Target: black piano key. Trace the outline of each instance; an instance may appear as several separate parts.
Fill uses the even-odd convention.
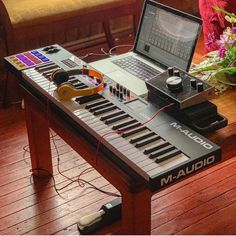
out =
[[[117,121],[122,120],[128,117],[129,117],[129,115],[125,113],[123,114],[122,114],[118,116],[110,118],[104,121],[105,124],[111,124]]]
[[[91,103],[85,106],[86,109],[89,109],[100,105],[110,102],[108,100],[104,99],[103,100],[97,101],[96,101],[93,103]]]
[[[55,67],[53,66],[60,68],[55,64],[56,63],[51,62],[41,65],[35,66],[35,70],[39,71],[40,70],[44,68],[46,68],[51,66]]]
[[[153,137],[153,136],[149,138],[136,143],[135,146],[137,148],[144,146],[153,142],[161,138],[159,137],[161,136],[156,135],[156,136]]]
[[[42,73],[42,74],[44,77],[48,77],[50,75],[51,77],[51,75],[55,70],[56,69],[51,69],[49,70],[48,70]]]
[[[83,104],[93,101],[97,100],[98,99],[99,99],[103,97],[99,94],[93,94],[95,95],[84,96],[76,98],[75,101],[82,105]]]
[[[158,158],[154,161],[157,163],[160,163],[173,157],[179,154],[181,154],[181,151],[177,149],[175,149],[167,153],[157,157]]]
[[[102,121],[109,119],[113,117],[115,117],[125,113],[124,111],[120,110],[118,111],[116,111],[107,115],[102,116],[100,119]]]
[[[170,144],[170,145],[167,146],[162,148],[162,149],[156,151],[151,153],[149,156],[150,160],[151,159],[155,158],[164,154],[166,154],[171,151],[175,149],[175,147]]]
[[[79,83],[82,84],[79,80],[79,79],[72,77],[74,78],[71,77],[68,81],[73,84]]]
[[[114,104],[113,106],[107,107],[103,109],[101,109],[97,111],[96,111],[92,114],[96,115],[100,115],[109,111],[111,111],[117,109],[117,108]]]
[[[146,155],[158,150],[159,150],[164,147],[168,146],[169,144],[169,143],[165,141],[155,146],[151,147],[145,149],[143,153],[146,154]]]
[[[102,104],[101,105],[90,108],[89,111],[92,113],[99,110],[112,106],[113,106],[113,103],[109,102]]]
[[[77,89],[84,89],[89,87],[86,85],[75,85],[73,86]]]
[[[119,129],[119,131],[124,131],[124,132],[132,129],[132,130],[137,127],[141,125],[141,123],[137,121],[137,122],[130,124]]]
[[[143,126],[135,128],[134,128],[131,130],[127,129],[127,131],[125,131],[125,132],[120,135],[125,138],[137,133],[138,133],[147,129],[147,127]]]
[[[85,85],[85,84],[79,81],[75,82],[70,81],[68,81],[74,85],[72,86],[79,86],[77,87],[84,85]],[[74,81],[74,79],[72,80]]]
[[[132,119],[133,120],[126,121],[122,123],[115,125],[111,128],[114,130],[119,130],[117,129],[121,130],[122,127],[125,127],[129,125],[138,122],[136,120]]]
[[[150,132],[148,133],[147,133],[140,135],[137,137],[130,139],[129,143],[130,142],[132,144],[143,140],[150,137],[155,135],[155,133],[154,132]]]
[[[36,70],[40,73],[42,73],[46,71],[48,71],[52,69],[57,70],[55,69],[59,69],[60,68],[56,65],[54,64],[50,64],[48,65],[43,67],[35,68],[35,70]]]

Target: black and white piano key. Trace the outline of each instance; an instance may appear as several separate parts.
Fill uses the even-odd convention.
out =
[[[179,154],[181,154],[181,151],[177,149],[175,149],[167,153],[161,155],[156,158],[155,161],[156,163],[160,163],[169,159]]]
[[[183,164],[189,160],[189,157],[182,153],[179,154],[159,164],[156,164],[160,166],[157,168],[152,167],[154,166],[145,166],[143,169],[143,171],[147,173],[150,176],[154,176],[160,174],[162,172],[167,171],[165,170],[170,170],[181,164]]]
[[[145,126],[139,126],[141,127],[137,127],[130,130],[125,131],[121,134],[123,138],[124,137],[125,138],[137,133],[138,133],[144,130],[147,130],[147,127]]]
[[[100,126],[101,128],[101,129],[105,127],[110,127],[110,130],[112,130],[111,128],[113,124],[107,124],[109,125],[104,124],[104,122],[100,120],[100,117],[99,116],[95,116],[92,114],[88,112],[84,112],[84,113],[78,115],[78,119],[79,118],[88,125],[92,127],[92,128],[97,127],[99,129]],[[119,121],[115,122],[115,123],[119,123],[121,121]],[[126,119],[128,119],[127,117]]]
[[[69,82],[75,85],[78,84],[84,84],[78,80],[80,79],[74,77],[70,77],[68,81]]]
[[[28,74],[37,85],[38,86],[42,88],[42,89],[50,94],[54,93],[54,91],[55,91],[57,87],[54,84],[54,83],[48,80],[37,72],[32,70],[33,71],[27,71],[27,76]]]
[[[113,130],[118,130],[129,125],[134,124],[132,123],[137,123],[137,120],[134,119],[130,117],[130,119],[126,121],[120,122],[122,123],[117,124],[112,127]]]
[[[160,138],[161,139],[158,139],[141,147],[138,148],[133,145],[134,147],[140,151],[145,155],[147,156],[147,159],[148,157],[144,152],[144,150],[150,147],[152,147],[156,146],[161,145],[162,142],[164,142],[164,140]]]
[[[131,130],[142,125],[140,122],[137,121],[132,123],[127,125],[120,128],[119,129],[120,132],[124,132],[130,130]]]
[[[85,109],[91,109],[91,108],[99,106],[103,104],[109,103],[109,101],[101,97],[101,99],[97,100],[94,102],[92,102],[88,104],[86,104]]]
[[[52,74],[56,69],[50,69],[52,70],[48,70],[42,73],[42,75],[46,78],[50,78]]]
[[[90,108],[89,109],[90,112],[93,113],[103,109],[106,108],[113,106],[114,106],[113,103],[112,103],[108,101],[107,102],[105,101],[104,103],[96,106],[94,106]]]
[[[177,163],[182,163],[187,160],[188,160],[188,157],[181,153],[179,150],[175,149],[164,154],[159,159],[160,161],[157,160],[157,158],[152,160],[148,158],[148,155],[145,155],[138,147],[138,149],[133,146],[130,146],[131,144],[124,143],[124,147],[118,147],[118,148],[124,155],[128,156],[130,160],[140,167],[143,168],[145,167],[146,170],[151,170],[154,168],[156,170],[151,172],[158,174],[162,171],[168,169],[170,165],[168,164],[169,162],[173,164],[173,166]],[[155,142],[158,142],[162,143],[165,141],[162,139],[160,139]],[[162,168],[159,168],[159,163],[163,164]],[[115,146],[116,146],[116,142],[112,141],[114,145]],[[148,144],[145,148],[149,145],[151,144]],[[181,156],[178,155],[181,154]]]
[[[132,144],[136,143],[140,141],[145,140],[145,139],[155,135],[155,132],[154,132],[147,130],[146,131],[146,132],[142,134],[138,135],[134,138],[131,138],[129,142]]]
[[[46,68],[46,71],[48,67],[53,67],[51,68],[57,67],[55,68],[59,67],[59,66],[52,62],[51,62],[44,64],[35,66],[35,68],[34,69],[39,72],[42,70],[43,72],[43,68]]]
[[[112,105],[110,106],[96,111],[95,110],[93,114],[96,115],[100,115],[106,113],[106,112],[115,110],[118,108],[114,105]]]
[[[42,73],[52,70],[56,70],[61,68],[55,64],[48,64],[50,65],[46,65],[41,67],[35,68],[35,70],[42,74]]]
[[[105,120],[104,121],[105,124],[113,124],[118,121],[124,120],[124,119],[129,117],[129,115],[125,113],[111,118],[109,118]]]
[[[75,101],[82,105],[83,104],[94,101],[96,101],[96,100],[101,98],[104,99],[101,95],[97,93],[97,94],[92,95],[88,96],[84,96],[76,98]]]
[[[119,108],[117,108],[114,110],[105,112],[105,113],[98,115],[95,116],[93,113],[91,113],[86,109],[81,108],[83,109],[83,113],[79,112],[78,117],[78,118],[82,118],[84,115],[83,114],[87,114],[87,115],[95,118],[95,117],[101,120],[101,117],[104,115],[108,115],[114,112],[116,112],[120,111]],[[82,117],[81,115],[82,114]]]
[[[88,86],[84,84],[80,83],[81,84],[76,84],[74,85],[73,83],[74,88],[79,89],[84,89],[88,88]]]
[[[147,144],[153,143],[155,141],[161,138],[159,137],[161,136],[155,135],[153,136],[152,136],[136,143],[135,144],[136,149],[137,148],[145,146]]]
[[[117,133],[120,132],[116,130],[112,130],[112,128],[113,124],[120,123],[120,121],[116,121],[115,123],[109,124],[104,124],[104,122],[100,121],[101,122],[97,122],[97,120],[95,120],[96,122],[97,123],[89,122],[92,127],[95,127],[96,126],[98,130],[103,128],[104,127],[109,127],[111,132]],[[131,119],[128,117],[126,118],[124,119],[126,120]]]
[[[144,153],[145,154],[147,155],[153,152],[165,147],[169,145],[169,142],[162,140],[161,141],[159,144],[160,145],[152,145],[151,147],[145,148]]]
[[[171,151],[175,149],[176,148],[172,145],[170,144],[156,151],[152,152],[149,156],[150,159],[154,159],[155,158]]]
[[[146,145],[151,145],[148,139],[144,141],[147,142],[142,144],[141,146],[141,150],[138,150],[136,146],[135,148],[133,145],[129,145],[128,140],[125,139],[118,134],[114,133],[115,134],[110,134],[106,136],[103,138],[109,142],[119,143],[118,144],[113,146],[119,151],[120,148],[125,148],[127,154],[130,154],[130,158],[134,157],[134,164],[141,165],[148,165],[148,166],[152,165],[159,164],[154,162],[158,162],[157,158],[153,160],[151,160],[151,163],[147,155],[146,156],[143,152],[143,145],[147,148]],[[89,120],[88,123],[92,125],[94,130],[98,132],[101,136],[107,133],[112,132],[111,127],[104,124],[104,119],[103,121],[99,118],[103,116],[99,115],[93,115],[93,119],[89,118],[89,115],[91,118],[91,113],[89,112],[85,115],[88,115],[87,119]],[[126,131],[125,136],[127,135],[131,137],[135,134],[141,134],[138,132],[145,131],[147,134],[147,131],[150,131],[145,127],[138,127],[134,129],[136,130],[130,131]],[[169,158],[172,158],[174,155],[179,153],[179,150],[178,152],[174,152],[166,154],[164,159],[164,156],[160,156],[159,160],[165,161]],[[120,115],[122,113],[118,110],[116,110],[116,114],[118,111]],[[158,148],[155,146],[155,150]],[[162,144],[162,146],[164,141],[163,139]],[[95,121],[94,119],[96,119],[96,123]],[[121,112],[124,114],[126,113]],[[99,127],[98,129],[96,128]],[[157,135],[155,138],[156,139]]]
[[[100,118],[101,121],[107,121],[105,120],[110,119],[116,117],[120,115],[125,114],[125,112],[121,110],[117,111],[111,111],[110,114],[105,115],[104,113]]]

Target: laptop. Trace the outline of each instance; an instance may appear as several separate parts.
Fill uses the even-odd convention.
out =
[[[132,51],[90,63],[91,66],[116,82],[124,86],[137,95],[143,97],[147,94],[147,89],[145,83],[145,81],[154,77],[158,74],[164,71],[169,67],[176,66],[183,70],[188,71],[191,63],[195,48],[202,26],[202,20],[196,17],[151,0],[145,0],[136,38]]]

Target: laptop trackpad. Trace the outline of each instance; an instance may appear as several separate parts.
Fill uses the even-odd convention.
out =
[[[107,76],[117,83],[125,87],[134,93],[139,96],[145,96],[147,93],[147,88],[145,82],[142,80],[128,75],[118,70],[106,74]]]

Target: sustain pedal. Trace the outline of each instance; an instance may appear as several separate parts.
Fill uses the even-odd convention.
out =
[[[100,229],[105,226],[109,225],[115,221],[120,219],[121,215],[121,197],[119,197],[107,203],[102,206],[99,211],[86,215],[80,218],[78,223],[77,225],[80,233],[85,235],[90,234]]]

